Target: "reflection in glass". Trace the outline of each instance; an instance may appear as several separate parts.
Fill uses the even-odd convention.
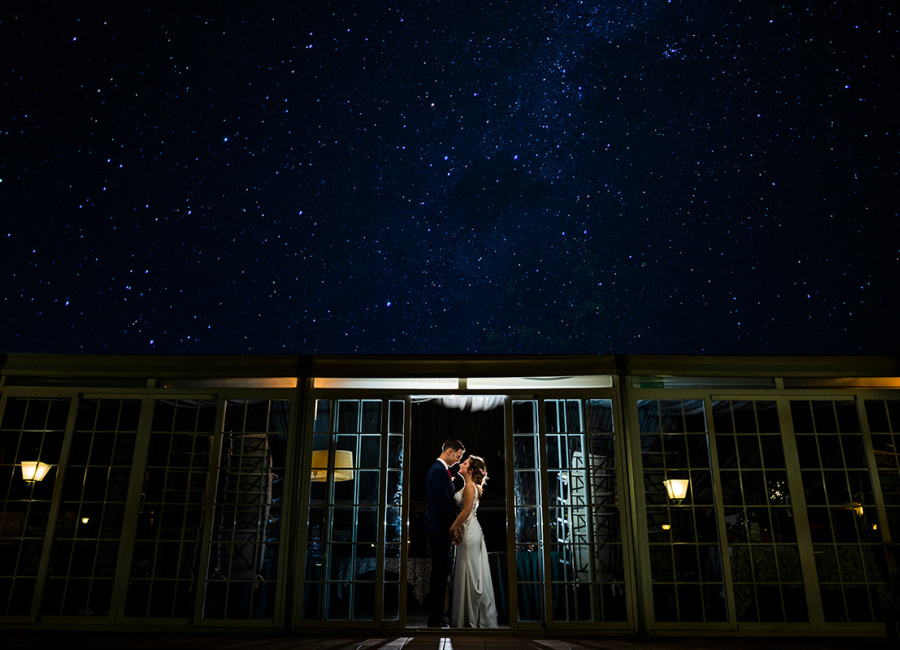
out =
[[[539,501],[538,486],[538,473],[535,471],[516,471],[514,475],[514,481],[517,499],[517,503],[530,506],[537,505]]]
[[[555,621],[606,621],[623,620],[625,587],[618,507],[615,443],[613,434],[612,407],[610,400],[545,399],[544,404],[546,428],[544,445],[547,461],[546,471],[549,524],[547,534],[549,542],[552,595],[552,616]],[[519,496],[523,503],[531,495],[527,493]]]
[[[803,587],[799,566],[799,554],[793,517],[791,493],[786,471],[776,403],[769,401],[717,401],[712,403],[724,506],[728,551],[730,556],[736,615],[739,621],[758,622],[783,622],[806,619],[805,609],[787,602],[788,595]]]
[[[113,453],[117,446],[133,450],[134,445],[140,400],[101,399],[86,399],[79,402],[72,447],[80,451],[70,455],[66,468],[63,495],[58,515],[47,584],[41,610],[47,615],[109,616],[113,581],[118,554],[132,461],[130,455]]]
[[[537,508],[525,508],[519,507],[516,510],[515,522],[516,520],[516,540],[517,544],[521,545],[521,550],[534,550],[532,547],[539,544],[539,520]]]
[[[138,517],[137,535],[126,602],[126,615],[132,617],[184,618],[193,616],[197,576],[204,574],[199,565],[201,552],[202,526],[210,460],[210,446],[214,433],[217,404],[211,401],[157,399],[154,403],[153,419],[143,491],[144,499]]]
[[[225,404],[225,427],[217,466],[218,478],[213,517],[214,522],[210,558],[207,574],[203,613],[204,618],[253,619],[272,619],[274,615],[281,521],[282,492],[290,403],[285,400],[227,400]]]
[[[537,432],[537,402],[530,400],[525,401],[513,401],[512,405],[513,427],[514,433],[533,433]]]
[[[314,424],[313,430],[317,433],[331,431],[331,414],[331,400],[320,400],[315,401]]]
[[[319,412],[334,412],[334,423],[318,422],[323,434],[314,436],[314,449],[348,453],[351,460],[350,480],[340,481],[330,475],[323,484],[311,483],[303,617],[312,620],[355,621],[398,620],[399,610],[401,544],[404,530],[402,518],[405,441],[403,433],[405,402],[390,400],[386,417],[388,433],[382,433],[383,400],[342,400],[334,400],[334,408],[320,404]],[[382,612],[375,612],[375,593],[384,594]],[[377,575],[379,553],[383,553],[383,574]],[[379,507],[385,506],[382,517]]]
[[[867,399],[864,405],[873,447],[875,467],[880,485],[887,518],[887,524],[892,540],[900,539],[900,399]],[[848,456],[856,466],[864,466],[864,459],[851,452]]]
[[[791,404],[791,414],[796,433],[802,475],[821,597],[826,620],[830,622],[873,622],[880,619],[878,592],[887,591],[888,579],[887,565],[879,532],[880,522],[875,508],[868,505],[873,503],[871,483],[865,455],[855,450],[865,448],[855,402],[844,400],[793,400]],[[880,439],[876,434],[873,440],[878,460]],[[884,402],[874,401],[871,410],[877,410]]]
[[[516,554],[516,579],[518,602],[517,614],[520,621],[541,621],[545,617],[543,574],[544,550],[541,515],[540,474],[539,456],[537,452],[537,401],[514,401],[512,405],[513,412],[514,450],[513,461],[515,469],[513,478],[514,488],[514,506]]]
[[[532,435],[514,435],[514,467],[517,469],[532,469],[537,467],[536,437]]]
[[[701,400],[640,400],[637,405],[641,434],[641,456],[645,499],[647,511],[654,612],[657,621],[724,621],[727,613],[724,597],[724,581],[710,466],[708,437],[706,433],[705,403]],[[675,480],[684,481],[685,493],[681,496],[667,492]]]

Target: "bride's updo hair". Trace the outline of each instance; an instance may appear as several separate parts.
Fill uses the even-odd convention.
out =
[[[482,457],[471,455],[467,459],[469,463],[469,473],[472,480],[476,486],[480,495],[483,490],[483,485],[487,478],[486,466]]]

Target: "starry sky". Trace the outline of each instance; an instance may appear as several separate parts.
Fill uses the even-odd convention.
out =
[[[897,6],[892,2],[789,2],[662,0],[241,2],[15,2],[0,6],[3,57],[0,111],[0,352],[56,353],[637,354],[898,354],[900,266]]]

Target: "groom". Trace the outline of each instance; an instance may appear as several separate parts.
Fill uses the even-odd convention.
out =
[[[426,510],[425,525],[430,547],[431,565],[430,587],[427,603],[429,611],[428,627],[445,627],[443,616],[446,588],[448,579],[452,541],[449,529],[455,519],[454,487],[450,469],[459,462],[465,450],[461,442],[455,438],[444,442],[441,453],[429,470],[426,479]]]

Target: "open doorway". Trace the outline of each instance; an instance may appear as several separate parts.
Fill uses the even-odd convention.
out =
[[[477,515],[485,536],[498,616],[498,624],[502,627],[509,625],[507,589],[507,495],[504,412],[505,397],[501,396],[467,396],[463,397],[412,397],[411,413],[409,482],[410,504],[408,564],[407,627],[425,627],[427,623],[426,600],[430,570],[428,542],[424,531],[426,474],[441,450],[442,443],[449,438],[458,438],[466,448],[464,459],[470,454],[481,456],[485,461],[489,479],[485,484]],[[457,476],[458,466],[452,470],[457,490],[462,488],[462,479]]]

